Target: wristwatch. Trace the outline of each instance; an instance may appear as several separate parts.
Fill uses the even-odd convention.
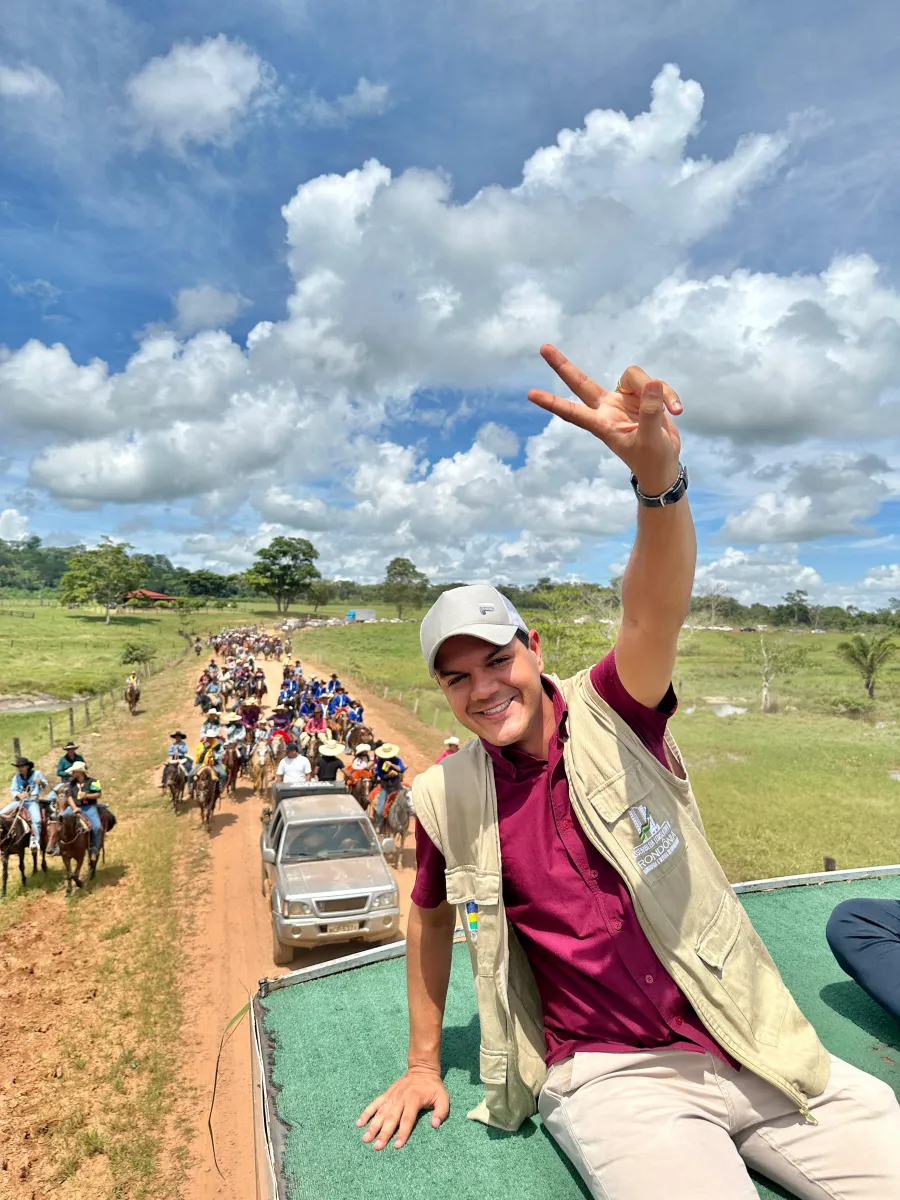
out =
[[[639,503],[644,506],[653,508],[670,506],[680,500],[686,492],[688,487],[688,474],[685,465],[680,465],[679,473],[677,479],[666,491],[656,496],[647,496],[640,491],[636,475],[631,474],[631,483]]]

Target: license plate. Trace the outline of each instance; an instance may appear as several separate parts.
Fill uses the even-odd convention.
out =
[[[357,932],[360,927],[360,922],[353,922],[335,923],[328,926],[329,933],[350,933]]]

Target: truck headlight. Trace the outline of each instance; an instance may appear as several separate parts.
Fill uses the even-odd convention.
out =
[[[379,894],[373,899],[372,908],[377,909],[396,907],[398,903],[398,893],[394,891]]]
[[[282,901],[282,915],[289,917],[300,917],[312,914],[312,908],[309,903],[302,901]]]

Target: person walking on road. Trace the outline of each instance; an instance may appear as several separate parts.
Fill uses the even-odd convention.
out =
[[[500,591],[485,584],[445,590],[420,624],[422,654],[458,721],[475,735],[462,749],[415,779],[417,873],[406,934],[410,1033],[407,1069],[356,1121],[374,1149],[405,1145],[423,1108],[437,1128],[449,1114],[449,1098],[441,1076],[441,1033],[457,913],[466,931],[477,986],[483,1099],[469,1116],[511,1132],[539,1110],[544,1125],[598,1200],[757,1200],[750,1167],[803,1200],[883,1200],[900,1195],[900,1107],[889,1085],[829,1054],[791,996],[711,850],[682,760],[666,726],[677,705],[671,681],[679,634],[690,605],[697,547],[674,418],[683,408],[672,388],[631,366],[610,392],[590,380],[552,346],[541,352],[577,400],[533,390],[528,399],[604,442],[629,468],[637,502],[637,533],[621,588],[622,620],[613,650],[592,667],[564,680],[545,674],[541,639]]]

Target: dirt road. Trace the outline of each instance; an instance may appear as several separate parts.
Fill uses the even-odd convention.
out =
[[[218,1200],[225,1197],[251,1200],[255,1193],[249,1037],[245,1020],[234,1030],[222,1053],[213,1123],[217,1156],[224,1180],[216,1173],[205,1123],[220,1038],[229,1020],[255,991],[259,978],[284,973],[272,961],[270,919],[260,886],[259,834],[262,804],[246,785],[239,787],[236,802],[226,800],[214,818],[209,845],[208,890],[198,898],[188,950],[190,967],[186,972],[184,1047],[188,1056],[184,1083],[198,1091],[202,1113],[191,1148],[194,1164],[183,1192],[193,1200]],[[400,744],[411,778],[435,757],[412,747],[394,707],[378,700],[353,682],[353,694],[364,703],[367,721],[382,739]],[[408,845],[402,866],[397,871],[404,925],[414,876],[414,855]],[[201,720],[188,695],[180,718],[192,746]],[[280,690],[281,664],[265,664],[270,703]],[[291,969],[361,948],[351,946],[295,960]],[[324,664],[304,660],[305,672],[327,677],[330,669]]]

